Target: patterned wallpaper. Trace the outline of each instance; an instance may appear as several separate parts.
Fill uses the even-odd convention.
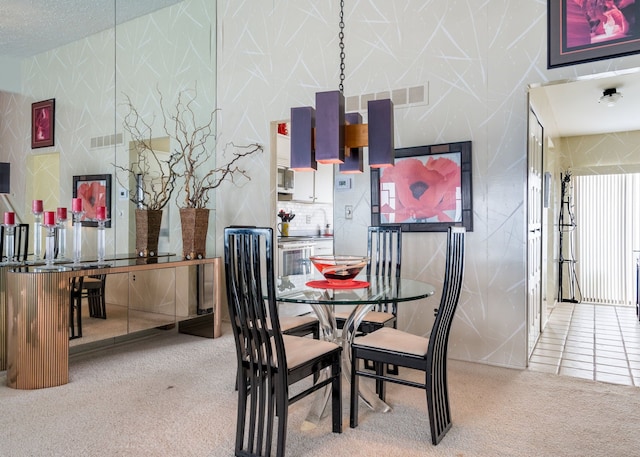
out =
[[[637,56],[550,70],[546,69],[546,1],[491,0],[484,2],[456,0],[446,2],[411,0],[400,2],[361,0],[345,5],[346,82],[345,97],[420,85],[428,86],[428,104],[395,109],[395,145],[401,147],[469,140],[473,141],[473,182],[474,232],[468,234],[464,291],[452,330],[450,353],[455,358],[511,367],[525,367],[527,358],[526,297],[525,287],[527,96],[527,85],[639,65]],[[276,0],[271,2],[218,0],[218,103],[223,113],[223,135],[267,144],[269,121],[288,118],[290,106],[313,106],[315,92],[338,89],[338,38],[339,2]],[[275,224],[274,197],[258,190],[274,187],[261,160],[256,162],[248,191],[218,198],[218,237],[224,224]],[[370,221],[369,177],[367,173],[356,176],[353,190],[336,195],[334,214],[336,252],[367,243],[365,230]],[[409,233],[404,240],[403,273],[441,287],[444,264],[445,237],[443,233]],[[438,296],[422,302],[401,305],[400,327],[425,336],[429,333]],[[344,219],[344,205],[354,206],[354,219]]]
[[[527,85],[600,72],[640,66],[638,55],[550,70],[546,68],[546,1],[489,0],[481,3],[468,0],[391,2],[387,0],[358,0],[345,4],[346,97],[416,86],[427,87],[427,103],[395,108],[395,145],[401,147],[469,140],[473,142],[473,182],[474,232],[468,234],[464,291],[451,335],[450,355],[455,358],[511,367],[525,367],[527,358],[527,323],[525,282],[527,98]],[[176,6],[23,63],[23,94],[1,94],[0,156],[16,163],[17,194],[11,197],[22,208],[27,207],[20,194],[26,180],[26,156],[38,152],[29,149],[28,111],[30,102],[56,96],[59,118],[55,151],[60,152],[60,201],[71,200],[70,181],[73,174],[102,172],[127,153],[122,146],[92,150],[88,138],[119,130],[121,93],[133,94],[145,113],[155,112],[155,86],[170,94],[197,81],[207,108],[218,107],[218,156],[227,141],[264,143],[265,152],[252,158],[247,167],[251,180],[236,186],[229,184],[218,188],[208,250],[221,255],[222,228],[231,224],[276,225],[275,157],[270,151],[269,121],[288,119],[290,107],[313,105],[316,91],[337,89],[339,78],[338,37],[339,2],[319,2],[312,0],[185,0]],[[336,195],[333,220],[336,250],[362,250],[370,217],[369,175],[356,175],[353,189]],[[410,233],[404,237],[403,274],[441,286],[444,266],[445,233]],[[401,307],[399,327],[428,336],[438,296]],[[116,203],[116,227],[109,241],[115,251],[131,229],[126,212],[129,204]],[[344,205],[353,205],[354,219],[344,219]],[[111,64],[98,65],[91,59],[103,55]],[[171,239],[171,246],[179,247],[181,242]],[[125,48],[140,51],[125,55]]]

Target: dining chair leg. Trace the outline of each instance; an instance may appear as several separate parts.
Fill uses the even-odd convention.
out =
[[[340,367],[341,362],[339,357],[337,357],[332,364],[331,370],[333,379],[331,387],[332,391],[332,429],[333,433],[342,433],[342,392],[341,387],[342,379]]]
[[[357,370],[357,359],[352,356],[351,365],[350,408],[350,427],[355,429],[358,425],[358,421],[359,385],[359,377],[355,374]]]
[[[377,378],[376,381],[376,392],[381,400],[385,402],[386,392],[385,383],[383,379]],[[377,362],[374,363],[375,372],[377,376],[386,376],[387,372],[387,364]]]

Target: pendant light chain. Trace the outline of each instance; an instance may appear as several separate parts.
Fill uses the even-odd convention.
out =
[[[344,19],[344,0],[340,0],[340,17],[339,26],[340,30],[339,34],[340,62],[340,76],[339,91],[344,94],[344,88],[345,72],[344,74],[345,66],[345,58],[344,31],[344,26],[345,28]]]

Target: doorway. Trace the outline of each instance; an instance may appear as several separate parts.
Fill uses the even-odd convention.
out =
[[[543,128],[544,156],[543,160],[542,291],[541,333],[529,361],[529,368],[569,375],[581,374],[590,379],[606,380],[619,374],[636,385],[640,385],[635,379],[636,369],[634,359],[640,359],[640,349],[635,347],[634,339],[638,338],[640,325],[635,315],[635,308],[626,305],[591,303],[583,302],[580,292],[576,293],[577,303],[558,299],[560,249],[559,244],[559,218],[561,210],[561,191],[562,177],[569,171],[575,176],[591,174],[638,173],[640,166],[640,119],[636,115],[630,118],[627,110],[635,108],[640,100],[640,69],[630,69],[529,86],[530,104]],[[625,97],[614,108],[599,102],[604,90],[615,87]],[[578,265],[588,249],[588,245],[575,255]],[[528,324],[533,321],[533,310],[527,308]],[[590,244],[601,244],[597,236]],[[579,283],[584,288],[584,280]]]
[[[27,172],[30,179],[27,179],[25,208],[31,209],[31,202],[35,199],[43,200],[43,207],[45,211],[55,211],[60,205],[60,157],[58,152],[53,153],[30,155],[27,159]],[[25,222],[30,224],[34,223],[33,216],[30,211],[25,210],[24,216]],[[28,252],[34,252],[34,236],[30,236],[29,241]]]
[[[543,178],[543,159],[544,155],[543,140],[543,127],[531,108],[529,114],[528,170],[527,175],[527,257],[527,299],[528,357],[532,353],[540,334],[541,328],[542,304],[542,250],[543,240],[542,234]]]

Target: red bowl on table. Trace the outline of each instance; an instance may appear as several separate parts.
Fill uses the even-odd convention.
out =
[[[309,257],[316,268],[325,278],[330,284],[344,284],[354,279],[369,262],[369,257],[364,256],[342,255],[318,255]]]

